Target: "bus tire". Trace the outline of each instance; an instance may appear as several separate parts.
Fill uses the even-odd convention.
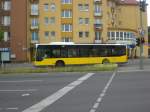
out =
[[[103,59],[102,64],[109,64],[111,62],[107,59]]]
[[[65,66],[65,65],[64,61],[60,60],[58,60],[55,65],[57,67],[61,67]]]

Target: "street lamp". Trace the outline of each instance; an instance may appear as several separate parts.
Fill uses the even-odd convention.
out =
[[[139,1],[140,5],[139,3],[140,9],[140,25],[141,29],[140,36],[140,60],[139,67],[141,70],[144,69],[143,64],[143,55],[142,57],[143,51],[143,44],[144,40],[143,42],[144,37],[142,36],[144,36],[143,33],[143,23],[142,12],[145,12],[146,10],[146,0],[141,0]]]

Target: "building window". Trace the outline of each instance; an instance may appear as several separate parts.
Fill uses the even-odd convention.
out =
[[[49,37],[49,32],[47,31],[46,30],[44,34],[46,39],[47,38]]]
[[[83,32],[79,32],[79,37],[82,38],[83,36]]]
[[[38,4],[31,4],[31,15],[38,15]]]
[[[9,11],[11,8],[11,1],[5,1],[3,2],[2,3],[2,9],[6,11]]]
[[[33,18],[32,20],[31,18],[31,26],[38,26],[38,19],[37,18]]]
[[[88,11],[89,9],[89,4],[85,4],[84,7],[84,11]]]
[[[61,0],[61,3],[64,4],[72,4],[72,0]]]
[[[72,18],[72,10],[63,10],[61,14],[62,18]]]
[[[4,32],[4,41],[6,41],[10,40],[10,32]]]
[[[101,8],[99,4],[95,4],[94,10],[95,8],[94,12],[97,13],[101,13]]]
[[[124,40],[127,40],[127,32],[124,32]]]
[[[101,32],[96,31],[95,34],[95,40],[101,40]]]
[[[5,26],[9,26],[10,24],[10,20],[11,22],[10,16],[2,16],[2,24]]]
[[[79,18],[79,24],[84,24],[88,25],[89,23],[89,18]]]
[[[111,32],[110,31],[108,32],[107,33],[108,40],[111,40]]]
[[[82,32],[83,31],[79,32],[79,38],[86,37],[86,38],[89,37],[89,32],[88,31]]]
[[[51,37],[55,37],[56,34],[55,31],[51,31],[50,34]]]
[[[89,31],[85,32],[85,37],[89,37],[89,32],[87,32]]]
[[[116,31],[118,32],[108,32],[108,39],[111,40],[119,40],[132,41],[133,40],[134,41],[136,37],[135,37],[133,32],[122,32]]]
[[[38,32],[32,32],[32,41],[38,41]]]
[[[55,17],[51,17],[49,22],[51,23],[49,24],[55,24]]]
[[[50,5],[50,9],[53,13],[56,9],[56,7],[55,3],[53,3]]]
[[[44,11],[48,11],[49,9],[49,4],[45,3],[47,4],[44,4]]]
[[[89,23],[89,18],[85,18],[85,24],[88,25]]]
[[[78,7],[79,11],[88,11],[89,9],[89,4],[78,4]]]
[[[47,17],[45,17],[44,20],[45,25],[48,25],[49,23],[49,18]]]
[[[120,40],[123,40],[123,32],[120,32]]]
[[[84,23],[84,19],[83,18],[79,18],[79,24],[83,24]]]
[[[72,25],[70,24],[63,24],[62,27],[62,32],[72,32]]]
[[[114,40],[115,40],[115,32],[111,32],[111,39]]]
[[[116,32],[116,40],[119,40],[120,34],[119,36],[119,32]]]

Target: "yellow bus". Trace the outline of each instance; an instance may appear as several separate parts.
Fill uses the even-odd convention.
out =
[[[126,63],[127,61],[127,49],[126,45],[116,44],[75,44],[71,42],[68,43],[64,42],[54,42],[50,44],[36,44],[35,60],[34,65],[37,66],[46,66],[50,65],[55,66],[76,65],[89,64],[97,64],[116,63]]]

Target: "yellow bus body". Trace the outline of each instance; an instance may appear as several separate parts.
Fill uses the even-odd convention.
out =
[[[46,58],[41,61],[35,61],[34,64],[36,66],[46,66],[50,65],[55,66],[57,61],[59,61],[59,60],[64,62],[65,65],[75,65],[90,64],[102,64],[103,60],[106,59],[110,62],[108,63],[126,63],[127,61],[127,55],[124,55],[124,56],[108,57],[85,57],[69,58]]]

